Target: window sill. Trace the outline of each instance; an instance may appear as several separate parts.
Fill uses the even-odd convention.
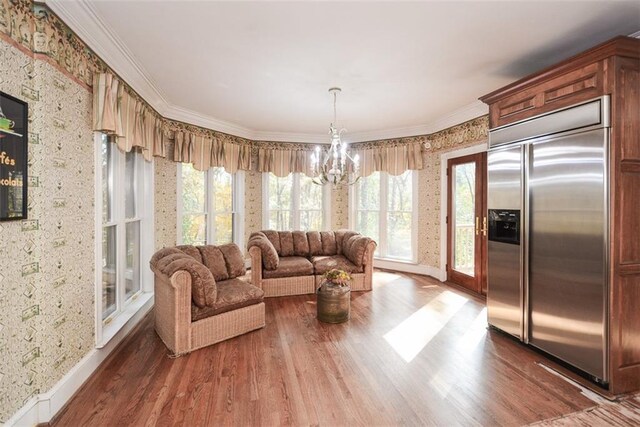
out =
[[[153,299],[153,292],[143,292],[132,302],[117,316],[108,324],[102,326],[102,339],[96,344],[96,348],[102,348],[106,346],[112,338],[114,338],[117,334],[148,302]]]

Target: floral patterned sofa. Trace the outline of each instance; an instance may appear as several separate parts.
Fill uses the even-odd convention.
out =
[[[372,289],[373,255],[377,245],[375,241],[356,232],[347,230],[331,231],[281,231],[266,230],[252,233],[248,242],[248,248],[251,259],[251,283],[262,289],[266,297],[314,293],[322,279],[322,274],[336,268],[349,272],[353,278],[351,289],[355,291],[364,291]]]
[[[195,350],[265,326],[265,306],[263,301],[264,293],[261,289],[253,285],[244,277],[246,273],[244,258],[239,248],[234,244],[218,246],[180,246],[161,249],[152,256],[150,266],[155,275],[155,327],[158,334],[170,350],[176,355],[181,355]]]

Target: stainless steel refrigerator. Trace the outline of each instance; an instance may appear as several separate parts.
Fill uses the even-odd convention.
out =
[[[607,383],[607,300],[608,185],[609,98],[601,97],[596,99],[492,130],[489,139],[488,168],[488,208],[489,228],[488,251],[488,288],[487,303],[489,324],[514,336],[581,370],[597,382]]]

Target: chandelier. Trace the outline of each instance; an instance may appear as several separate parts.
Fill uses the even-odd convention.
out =
[[[329,132],[331,140],[330,147],[323,149],[317,146],[311,156],[311,168],[314,175],[313,182],[319,185],[324,185],[330,183],[335,187],[340,184],[345,183],[352,186],[359,178],[359,157],[357,153],[353,158],[349,154],[347,144],[341,140],[341,136],[347,130],[343,128],[339,130],[336,127],[336,114],[337,94],[342,90],[336,86],[328,90],[333,96],[334,119],[330,126]],[[352,178],[351,180],[348,173],[352,173]]]

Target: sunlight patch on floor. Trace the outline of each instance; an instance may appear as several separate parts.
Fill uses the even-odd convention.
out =
[[[481,341],[485,338],[487,331],[487,310],[485,306],[470,325],[464,335],[457,341],[456,348],[463,353],[468,353],[474,350]]]
[[[462,307],[469,299],[449,291],[443,291],[443,292],[410,316],[397,326],[383,336],[385,339],[400,356],[408,363],[412,361],[438,333],[447,323]]]
[[[376,287],[382,287],[390,283],[402,278],[400,275],[388,272],[377,271],[373,273],[373,282]]]
[[[455,350],[462,354],[466,354],[471,353],[486,336],[487,320],[486,309],[484,307],[469,326],[466,332],[459,340],[455,342]],[[441,398],[446,398],[455,384],[459,380],[456,375],[452,375],[450,366],[446,366],[439,370],[429,383]]]

